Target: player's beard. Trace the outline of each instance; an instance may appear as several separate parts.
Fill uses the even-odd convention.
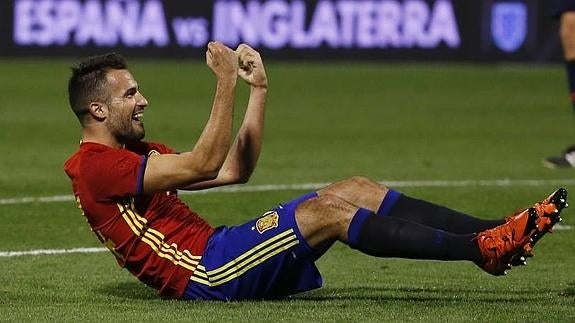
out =
[[[123,116],[115,115],[111,118],[108,119],[107,128],[116,139],[120,143],[124,144],[130,142],[139,141],[145,137],[145,131],[143,123],[134,121],[132,118],[132,114],[127,116]]]

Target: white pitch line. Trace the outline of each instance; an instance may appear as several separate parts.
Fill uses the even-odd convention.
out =
[[[95,253],[102,252],[108,250],[105,248],[97,248],[93,247],[91,248],[84,248],[62,249],[42,249],[23,251],[0,251],[0,257],[9,257],[26,256],[49,255],[65,254],[78,253],[86,254],[87,253]]]
[[[498,187],[521,186],[532,186],[530,187],[544,186],[575,185],[575,179],[561,179],[539,180],[534,179],[528,180],[496,179],[494,180],[433,180],[381,181],[381,183],[393,188],[406,187]],[[210,189],[199,191],[180,191],[181,195],[196,194],[220,193],[239,192],[256,192],[275,191],[298,190],[315,190],[329,185],[329,183],[300,183],[298,184],[275,184],[253,185],[233,186]],[[74,201],[73,195],[55,195],[55,196],[9,198],[0,199],[0,205],[9,205],[31,203],[48,203]]]
[[[501,180],[430,180],[408,181],[381,181],[391,187],[482,187],[533,186],[563,185],[575,185],[575,180],[556,179],[554,180],[521,180],[499,179]],[[278,184],[258,185],[234,186],[218,188],[200,191],[181,191],[180,194],[202,194],[222,192],[254,192],[273,191],[296,190],[312,190],[327,186],[330,183],[303,183],[299,184]],[[0,251],[0,257],[34,256],[39,255],[50,255],[80,253],[96,253],[108,250],[104,248],[74,248],[72,249],[42,249],[23,251]],[[55,196],[33,197],[11,198],[0,199],[0,205],[6,205],[30,203],[47,203],[73,201],[74,197],[71,195],[57,195]],[[557,224],[553,229],[559,231],[574,229],[569,225]]]
[[[105,248],[88,247],[84,248],[62,249],[42,249],[22,251],[0,251],[0,258],[4,258],[24,256],[37,256],[50,255],[71,254],[76,253],[83,254],[94,253],[98,253],[107,251],[109,250]],[[568,231],[573,229],[571,225],[558,224],[553,227],[553,231]]]
[[[556,224],[553,228],[554,231],[566,231],[571,230],[574,228],[570,225],[560,224]]]

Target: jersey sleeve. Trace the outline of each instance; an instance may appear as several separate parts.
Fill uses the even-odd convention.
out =
[[[161,154],[173,154],[177,152],[174,149],[163,144],[152,142],[150,143],[149,144],[149,150],[155,150],[159,152]]]
[[[88,166],[85,170],[84,175],[90,184],[89,186],[92,193],[96,199],[103,200],[112,199],[120,197],[127,197],[139,195],[142,190],[144,173],[147,161],[147,156],[124,150],[110,150],[100,155],[92,161],[88,161]]]
[[[148,156],[156,154],[171,154],[176,153],[174,149],[163,144],[155,142],[151,142],[139,141],[140,142],[131,143],[126,146],[127,150],[135,152],[144,155]]]

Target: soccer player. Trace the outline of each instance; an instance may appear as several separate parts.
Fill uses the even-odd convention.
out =
[[[560,21],[559,33],[563,50],[563,55],[567,77],[569,93],[574,113],[575,111],[575,0],[555,0],[555,4],[553,16]],[[550,157],[544,160],[544,165],[551,168],[571,168],[575,167],[575,144],[565,149],[562,155]]]
[[[93,231],[115,256],[119,265],[166,297],[190,300],[198,299],[215,300],[271,299],[319,288],[323,280],[314,263],[334,242],[339,241],[365,254],[381,257],[470,261],[492,275],[503,275],[512,265],[519,264],[529,255],[534,244],[558,221],[560,212],[567,205],[565,189],[559,189],[541,202],[502,220],[485,220],[405,195],[363,177],[355,177],[335,183],[282,204],[241,225],[212,227],[178,198],[177,190],[198,190],[248,181],[259,157],[264,125],[264,114],[268,83],[264,65],[258,52],[244,44],[233,50],[218,42],[209,42],[206,63],[216,76],[216,91],[209,118],[202,133],[190,151],[178,153],[162,144],[143,141],[144,135],[143,116],[148,103],[122,57],[114,53],[90,58],[73,68],[69,84],[69,102],[82,127],[82,139],[78,151],[65,162],[65,170],[71,181],[77,202]],[[233,142],[232,135],[234,92],[238,76],[250,85],[250,94],[244,118]]]

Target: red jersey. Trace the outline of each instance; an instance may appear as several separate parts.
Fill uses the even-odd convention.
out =
[[[201,257],[209,236],[215,230],[179,199],[176,191],[145,195],[141,194],[144,173],[148,156],[155,154],[174,153],[172,149],[160,144],[143,142],[127,145],[125,149],[118,149],[96,143],[86,142],[81,144],[79,150],[66,161],[64,169],[71,180],[75,197],[93,231],[104,245],[110,249],[115,256],[119,265],[126,268],[143,282],[159,291],[161,295],[178,298],[182,295]]]

